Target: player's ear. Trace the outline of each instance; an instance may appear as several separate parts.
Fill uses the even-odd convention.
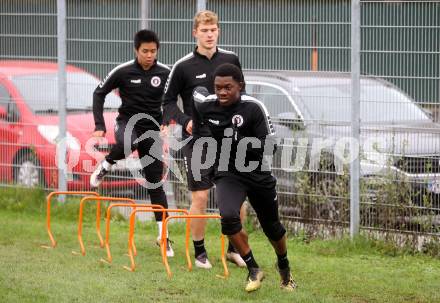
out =
[[[243,90],[245,86],[245,82],[240,82],[238,83],[241,91],[242,90]]]

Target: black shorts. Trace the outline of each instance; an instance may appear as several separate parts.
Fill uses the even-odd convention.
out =
[[[240,218],[240,207],[248,196],[249,202],[255,211],[260,222],[263,226],[263,222],[279,222],[278,208],[277,193],[275,188],[276,182],[273,182],[273,186],[269,187],[260,186],[257,184],[239,177],[238,177],[232,176],[223,176],[215,179],[217,202],[221,216],[231,218]]]
[[[206,163],[207,150],[207,146],[205,144],[201,151],[201,160],[193,161],[193,152],[194,142],[190,142],[182,148],[183,157],[187,179],[187,183],[189,191],[197,191],[210,189],[213,185],[214,172],[215,172],[213,164],[208,168],[200,168],[198,163]]]
[[[159,130],[149,129],[136,125],[133,130],[130,137],[124,139],[125,130],[128,122],[122,119],[117,119],[115,126],[115,143],[112,147],[109,154],[105,157],[107,162],[114,164],[116,161],[127,158],[129,154],[125,155],[127,151],[133,151],[137,149],[139,154],[139,158],[146,160],[141,162],[145,179],[151,183],[157,183],[161,182],[164,173],[164,169],[162,145],[163,144],[159,134]],[[149,132],[148,137],[136,144],[132,143],[146,132]],[[154,156],[150,158],[150,154]]]

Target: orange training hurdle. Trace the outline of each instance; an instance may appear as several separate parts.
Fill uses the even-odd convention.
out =
[[[84,244],[82,238],[82,229],[83,215],[83,211],[84,205],[86,201],[93,201],[97,202],[96,226],[98,237],[100,241],[100,245],[103,249],[104,245],[104,241],[101,234],[100,229],[100,214],[101,210],[100,203],[102,201],[115,201],[124,202],[128,203],[135,204],[135,200],[127,198],[105,197],[97,196],[95,197],[89,196],[82,199],[81,198],[79,210],[78,229],[78,238],[82,255],[85,256],[85,251]]]
[[[134,229],[135,217],[136,213],[141,212],[157,212],[162,211],[164,216],[165,212],[183,213],[188,215],[188,211],[184,209],[166,209],[162,210],[158,209],[146,209],[142,208],[133,210],[130,216],[129,234],[128,241],[128,254],[130,259],[131,265],[130,267],[124,265],[124,269],[134,272],[136,267],[134,259],[136,255],[135,247],[133,246],[134,240]],[[161,245],[160,249],[162,256],[162,261],[165,262],[166,252],[166,231],[165,234],[162,230],[161,241]],[[186,232],[187,230],[186,254],[188,262],[191,262],[189,255],[189,221],[187,221]],[[162,221],[165,222],[165,220]]]
[[[189,243],[189,222],[191,218],[195,219],[196,218],[217,219],[221,219],[221,215],[182,215],[180,216],[170,216],[166,218],[163,224],[162,236],[162,240],[164,239],[164,235],[166,235],[168,222],[172,219],[187,219],[186,238],[186,245],[188,265],[188,269],[191,270],[192,268],[192,263],[189,257],[188,249]],[[229,272],[227,266],[225,257],[224,242],[224,236],[225,235],[221,234],[221,258],[224,270],[223,278],[227,278],[229,276]],[[163,253],[162,254],[165,266],[169,279],[172,275],[168,262],[166,254],[166,245],[162,244]]]
[[[162,205],[150,204],[138,204],[132,205],[134,204],[120,203],[116,203],[109,206],[108,205],[106,216],[106,230],[105,245],[107,253],[107,260],[103,259],[100,260],[104,262],[111,263],[112,261],[112,257],[110,251],[109,243],[110,231],[110,219],[111,209],[114,207],[127,207],[136,208],[157,209],[162,212],[162,220],[166,219],[165,218],[165,213],[166,211]],[[134,240],[133,238],[132,246],[134,251],[134,255],[136,255],[137,254],[135,245],[134,244]]]
[[[46,225],[48,234],[53,248],[56,247],[56,243],[57,244],[51,231],[51,200],[53,196],[58,195],[86,195],[91,196],[91,195],[95,196],[99,196],[100,195],[95,192],[83,191],[54,191],[56,192],[51,192],[47,197],[47,212]]]

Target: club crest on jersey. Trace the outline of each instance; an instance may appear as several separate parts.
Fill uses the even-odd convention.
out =
[[[238,126],[236,127],[240,127],[243,124],[244,120],[242,116],[238,114],[237,114],[232,117],[232,121],[233,125]]]
[[[155,76],[151,78],[151,85],[154,87],[158,87],[161,83],[161,79],[159,78],[161,77]]]

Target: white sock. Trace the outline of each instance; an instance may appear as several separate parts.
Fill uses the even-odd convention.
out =
[[[162,224],[163,222],[162,221],[158,221],[157,223],[158,227],[158,238],[161,238],[162,234],[162,232],[163,228],[162,230],[163,224]],[[168,239],[168,231],[167,229],[166,236]]]
[[[111,164],[105,160],[102,162],[102,167],[108,171],[110,171],[112,166],[112,164]]]

